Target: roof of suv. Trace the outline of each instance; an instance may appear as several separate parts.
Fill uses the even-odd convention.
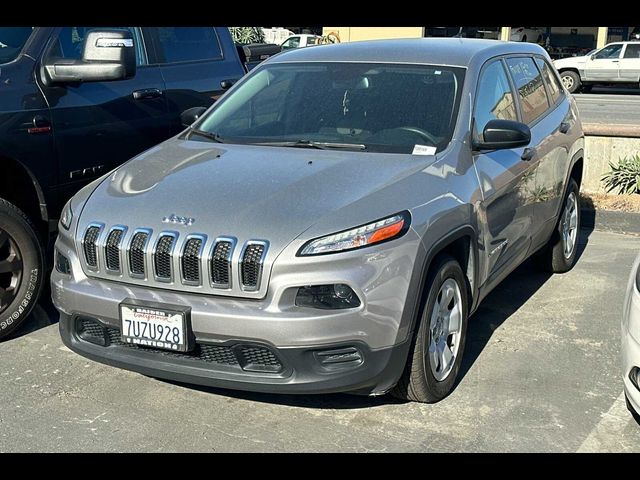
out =
[[[310,48],[290,50],[268,59],[265,63],[326,61],[331,62],[376,62],[429,64],[459,66],[464,67],[469,65],[474,58],[490,58],[497,55],[514,53],[533,54],[544,54],[545,50],[537,44],[522,42],[509,42],[494,40],[455,38],[417,38],[415,39],[401,39],[364,41],[318,46]]]

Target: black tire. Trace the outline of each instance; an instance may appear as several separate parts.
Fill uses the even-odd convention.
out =
[[[526,34],[522,36],[521,41],[522,42],[527,42],[527,36]]]
[[[27,318],[38,300],[45,275],[43,252],[34,227],[27,216],[14,205],[0,198],[0,271],[5,270],[11,267],[11,271],[0,273],[0,339],[5,338],[19,327]]]
[[[636,422],[640,425],[640,413],[636,412],[634,408],[630,402],[627,396],[626,391],[625,394],[625,400],[627,408]]]
[[[462,360],[464,350],[468,320],[468,306],[467,283],[461,267],[455,259],[448,255],[442,255],[435,260],[426,283],[428,290],[423,307],[418,320],[417,329],[403,374],[396,386],[390,392],[394,397],[406,400],[427,403],[434,403],[446,397],[454,388]],[[453,279],[458,285],[461,303],[461,325],[457,353],[447,376],[440,381],[434,376],[431,366],[432,361],[428,353],[431,337],[430,321],[442,286],[449,279]]]
[[[575,180],[571,177],[567,190],[564,197],[562,206],[556,226],[548,243],[542,249],[538,251],[534,257],[534,261],[544,270],[554,273],[563,273],[569,271],[575,264],[577,257],[581,220],[579,188]],[[569,197],[573,194],[576,204],[577,223],[574,246],[569,256],[565,255],[565,244],[562,233],[564,224],[564,217],[568,204]]]
[[[566,70],[559,73],[563,84],[567,89],[572,94],[580,90],[582,85],[580,77],[578,73],[570,70]],[[564,80],[566,76],[567,80]],[[569,83],[569,86],[566,84]]]

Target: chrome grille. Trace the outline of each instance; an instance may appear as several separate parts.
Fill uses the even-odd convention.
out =
[[[129,249],[129,267],[131,275],[144,276],[145,274],[145,247],[149,236],[149,232],[138,232],[133,235]]]
[[[262,271],[262,265],[264,254],[266,250],[266,244],[262,242],[251,241],[246,244],[242,257],[241,272],[241,282],[244,289],[250,291],[255,290],[258,288]]]
[[[175,237],[171,235],[164,235],[159,238],[155,249],[154,258],[155,273],[158,278],[164,280],[170,280],[172,276],[172,251],[175,241]]]
[[[181,260],[182,276],[183,281],[186,283],[199,285],[201,282],[201,275],[200,260],[202,247],[204,242],[204,238],[198,237],[192,237],[187,240],[184,246]]]
[[[210,263],[212,285],[216,288],[222,288],[226,289],[231,288],[231,278],[232,264],[231,259],[234,245],[234,241],[230,239],[218,239],[215,244],[213,250]]]
[[[119,272],[120,270],[120,244],[125,230],[121,227],[117,227],[112,229],[107,238],[105,249],[105,258],[106,268],[109,270]]]
[[[266,285],[262,278],[264,263],[270,245],[266,240],[248,239],[238,246],[238,240],[232,236],[218,236],[209,241],[206,234],[163,230],[156,233],[151,228],[120,225],[108,225],[93,221],[77,233],[76,240],[82,249],[81,262],[88,276],[112,279],[115,272],[122,282],[188,292],[217,294],[227,296],[247,296],[261,299],[266,293]]]
[[[93,267],[93,268],[97,267],[97,257],[96,242],[98,237],[101,230],[99,226],[90,226],[87,230],[84,237],[83,242],[83,247],[85,256],[85,260],[88,266]]]

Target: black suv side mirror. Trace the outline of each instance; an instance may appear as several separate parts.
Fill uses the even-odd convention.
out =
[[[193,107],[184,111],[180,116],[181,123],[184,127],[188,127],[192,125],[207,109],[206,107]]]
[[[508,149],[522,147],[528,145],[531,140],[531,133],[528,126],[520,122],[509,120],[496,119],[488,121],[483,131],[483,141],[474,141],[473,146],[474,150],[489,150]]]
[[[81,59],[52,58],[43,64],[46,77],[52,83],[62,83],[112,81],[132,78],[136,72],[136,61],[133,35],[128,30],[112,29],[106,30],[91,30],[86,35],[83,52]]]

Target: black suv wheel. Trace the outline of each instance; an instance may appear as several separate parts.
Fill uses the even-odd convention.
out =
[[[44,264],[43,254],[38,237],[33,226],[26,215],[12,204],[0,198],[0,339],[6,337],[17,328],[28,316],[35,305],[41,290],[44,274],[43,268]]]

